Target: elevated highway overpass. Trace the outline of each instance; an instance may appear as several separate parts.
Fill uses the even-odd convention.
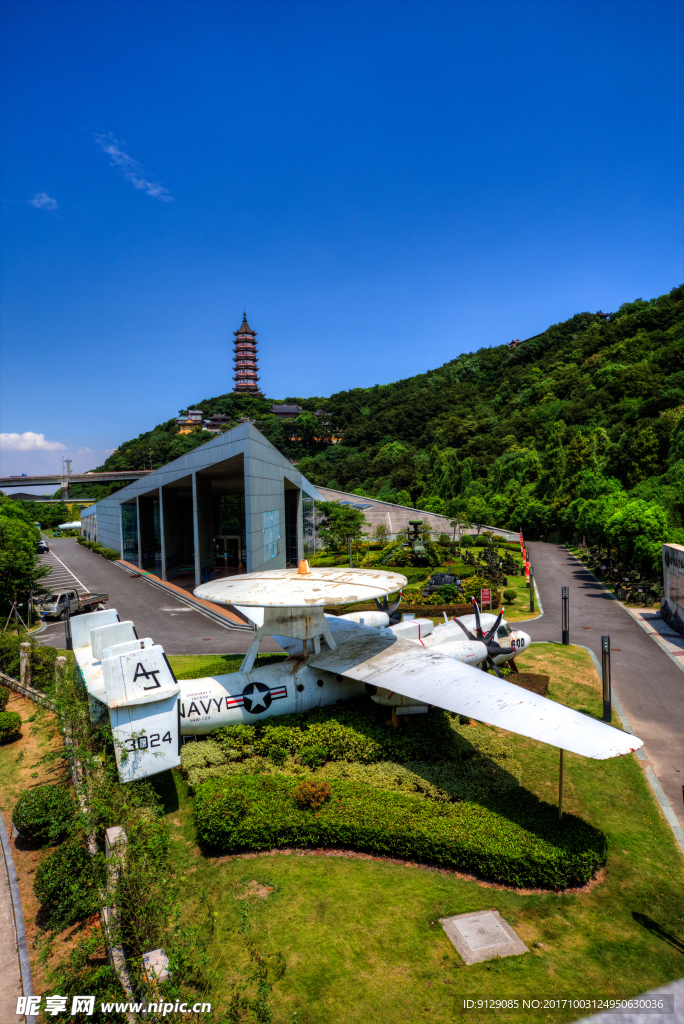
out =
[[[56,474],[9,476],[0,477],[0,488],[26,487],[48,485],[54,488],[61,487],[63,500],[69,499],[69,485],[75,483],[106,483],[117,482],[124,483],[142,478],[148,475],[152,471],[146,470],[137,471],[112,471],[79,473],[72,473],[68,475]]]

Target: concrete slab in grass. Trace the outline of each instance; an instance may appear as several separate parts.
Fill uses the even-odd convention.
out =
[[[492,959],[525,953],[530,951],[496,909],[456,915],[440,921],[448,937],[467,965]]]

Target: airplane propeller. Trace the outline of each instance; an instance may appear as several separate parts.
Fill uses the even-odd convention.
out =
[[[486,671],[485,665],[491,667],[499,678],[504,678],[498,667],[492,659],[502,655],[507,655],[516,652],[514,647],[503,648],[493,638],[500,624],[503,614],[503,610],[499,613],[495,622],[486,634],[482,630],[479,607],[475,598],[472,598],[476,622],[475,636],[459,619],[455,620],[470,640],[484,643],[487,651],[487,657],[482,667]]]
[[[400,604],[402,596],[402,592],[400,590],[398,598],[390,607],[388,601],[388,596],[384,595],[382,602],[377,598],[374,599],[378,611],[384,611],[388,616],[392,624],[395,624],[399,622],[399,616],[395,615],[396,612]]]

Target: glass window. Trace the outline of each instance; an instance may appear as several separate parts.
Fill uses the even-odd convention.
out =
[[[310,559],[315,553],[316,545],[315,522],[315,504],[314,499],[310,496],[302,493],[303,536],[303,558]]]
[[[139,565],[138,546],[138,527],[137,504],[121,504],[123,543],[123,559],[137,566]]]
[[[275,557],[278,552],[278,541],[280,538],[280,529],[279,510],[275,510],[263,513],[263,540],[264,544],[263,561],[265,562]]]

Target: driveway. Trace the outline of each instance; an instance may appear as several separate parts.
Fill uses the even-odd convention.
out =
[[[72,538],[50,539],[50,549],[90,592],[104,592],[109,594],[108,608],[116,608],[121,620],[133,620],[139,637],[150,637],[157,643],[162,645],[167,654],[215,654],[246,653],[252,638],[251,632],[234,630],[221,625],[147,583],[143,577],[131,576],[120,567],[80,545]],[[64,648],[65,627],[63,622],[50,623],[45,631],[37,635],[37,641],[50,646]],[[263,641],[260,650],[264,652],[277,652],[282,649],[269,637]]]
[[[636,735],[644,741],[646,755],[679,821],[683,824],[684,746],[681,742],[684,700],[684,673],[606,589],[564,547],[533,541],[528,546],[544,613],[540,619],[528,621],[524,627],[533,640],[561,640],[561,587],[568,586],[570,601],[570,642],[589,647],[601,661],[601,635],[610,635],[612,687]]]

